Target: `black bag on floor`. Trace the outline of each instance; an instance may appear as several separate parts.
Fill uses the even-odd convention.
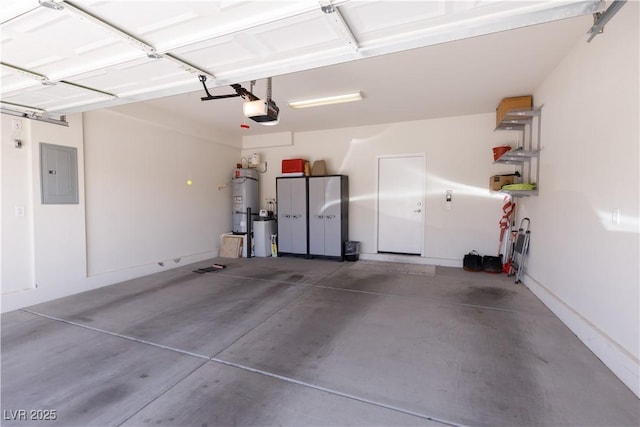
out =
[[[483,267],[482,256],[476,251],[474,250],[464,256],[463,263],[463,269],[467,271],[471,271],[475,272],[482,271]]]
[[[502,255],[499,256],[484,256],[482,260],[482,265],[483,271],[490,273],[502,273]]]

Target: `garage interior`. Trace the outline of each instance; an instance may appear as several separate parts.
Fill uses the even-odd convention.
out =
[[[2,425],[498,425],[640,425],[640,223],[640,45],[640,5],[636,2],[353,2],[9,1],[2,4],[2,118],[1,173]],[[234,227],[233,173],[258,158],[259,209],[281,209],[282,160],[297,159],[326,164],[326,175],[348,177],[348,240],[359,242],[359,259],[347,261],[304,255],[221,257],[225,239]],[[521,283],[506,275],[464,271],[463,256],[471,251],[495,256],[506,193],[490,191],[487,178],[516,171],[521,166],[494,162],[493,146],[522,147],[528,134],[496,127],[496,107],[503,98],[532,95],[540,148],[522,170],[536,191],[510,195],[516,206],[512,227],[530,218],[530,244]],[[50,148],[61,149],[77,163],[70,176],[76,184],[71,199],[57,199],[49,184],[66,178],[49,164]],[[385,226],[383,204],[400,205],[411,198],[419,232],[409,232],[418,248],[406,249],[405,218]],[[242,111],[255,98],[273,100],[280,110],[265,126]],[[298,109],[291,102],[357,92],[358,101]],[[388,160],[417,159],[419,166],[387,178],[381,166]],[[226,268],[204,272],[217,263]]]
[[[48,302],[3,315],[3,408],[27,408],[56,409],[57,425],[172,425],[177,426],[226,425],[385,425],[634,425],[638,420],[638,399],[524,286],[514,286],[512,278],[483,273],[469,273],[459,268],[424,266],[391,271],[379,261],[340,262],[283,258],[220,259],[228,268],[203,275],[191,271],[211,264],[203,262]],[[24,425],[22,421],[2,421],[8,425]]]

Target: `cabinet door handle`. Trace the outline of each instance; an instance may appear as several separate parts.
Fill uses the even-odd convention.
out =
[[[282,216],[284,216],[284,218],[291,218],[291,215],[290,214],[286,214]]]
[[[328,219],[332,219],[336,217],[336,215],[326,215],[327,220]]]
[[[295,219],[301,218],[303,216],[298,214],[297,215],[293,215],[291,216]]]
[[[322,215],[315,215],[316,218],[321,219],[325,216]]]

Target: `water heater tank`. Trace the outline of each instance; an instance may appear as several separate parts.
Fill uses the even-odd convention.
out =
[[[259,213],[259,191],[258,174],[255,169],[241,168],[236,168],[232,180],[232,209],[233,223],[232,232],[238,234],[243,234],[247,232],[247,220],[251,220],[251,218],[247,219],[247,209],[251,208],[252,217],[257,217]]]

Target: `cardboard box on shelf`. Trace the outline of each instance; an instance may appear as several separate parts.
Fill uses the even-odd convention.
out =
[[[316,162],[315,160],[311,169],[311,175],[314,176],[322,176],[327,175],[327,173],[326,164],[324,160],[317,160]]]
[[[503,185],[512,184],[514,183],[514,175],[495,175],[490,178],[490,184],[489,186],[491,191],[500,191]]]
[[[496,126],[498,126],[503,119],[507,116],[509,111],[512,110],[532,108],[533,104],[533,98],[530,94],[526,96],[522,96],[506,98],[502,99],[500,103],[496,109]]]

